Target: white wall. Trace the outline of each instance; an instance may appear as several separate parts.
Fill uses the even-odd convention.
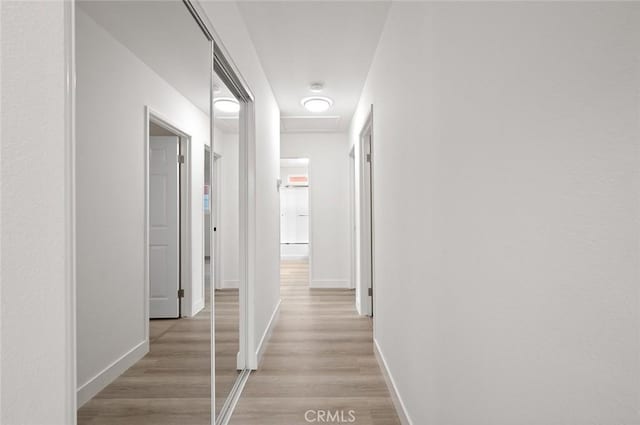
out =
[[[255,301],[255,313],[252,319],[255,337],[253,341],[257,352],[280,300],[279,283],[279,200],[277,188],[277,180],[279,172],[280,144],[280,112],[245,25],[235,2],[225,2],[205,1],[203,6],[222,42],[251,88],[255,97],[256,139],[254,148],[256,168],[255,175],[250,178],[252,190],[255,194],[255,235],[256,245],[254,274],[256,283],[253,297]]]
[[[413,423],[421,425],[549,425],[590,424],[613,425],[639,422],[640,336],[638,206],[640,190],[638,168],[640,62],[640,5],[591,3],[393,3],[352,127],[352,142],[360,130],[370,104],[374,103],[375,261],[375,336]]]
[[[72,265],[69,253],[71,202],[70,177],[73,167],[70,154],[70,143],[65,142],[65,29],[64,6],[62,2],[35,2],[1,1],[0,5],[1,49],[1,146],[0,179],[1,255],[0,278],[1,283],[0,394],[0,424],[11,425],[71,424],[74,418],[75,387],[71,353],[73,345],[71,326]]]
[[[204,148],[209,136],[208,117],[174,89],[79,9],[77,15],[77,272],[78,383],[81,402],[109,381],[109,365],[126,355],[121,364],[130,364],[146,351],[144,307],[144,153],[145,104],[192,136],[191,156],[192,214],[192,276],[194,304],[204,305],[195,298],[202,295],[203,269],[203,211],[202,207]]]
[[[349,287],[350,283],[349,196],[349,147],[347,134],[341,133],[282,133],[281,138],[281,157],[286,158],[309,158],[310,231],[311,249],[311,285],[317,287]]]

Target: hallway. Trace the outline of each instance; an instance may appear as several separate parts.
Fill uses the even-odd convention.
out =
[[[260,370],[252,373],[240,399],[230,423],[234,425],[299,425],[306,422],[305,413],[312,410],[307,419],[317,419],[317,410],[343,413],[345,421],[350,420],[349,411],[353,410],[354,424],[365,425],[392,425],[399,424],[391,399],[373,352],[372,328],[370,319],[357,315],[354,306],[354,291],[339,289],[310,289],[308,285],[308,262],[298,260],[282,261],[281,274],[281,293],[282,301],[279,319],[266,349]]]
[[[300,425],[309,424],[412,425],[640,425],[640,1],[572,1],[544,2],[344,0],[326,1],[222,0],[0,0],[1,117],[0,182],[0,425]]]

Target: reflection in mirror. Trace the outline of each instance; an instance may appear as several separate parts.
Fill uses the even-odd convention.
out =
[[[78,424],[211,424],[211,308],[205,292],[203,222],[205,146],[210,144],[211,44],[181,0],[146,1],[78,1],[76,9],[77,122],[77,334]]]
[[[214,264],[215,286],[215,365],[216,386],[215,409],[217,418],[223,410],[238,376],[239,328],[240,237],[239,216],[239,122],[240,104],[226,85],[214,73],[213,100],[214,131],[213,135],[215,156],[214,162],[216,177],[214,192],[218,192],[216,209],[220,212],[216,224],[216,240]]]

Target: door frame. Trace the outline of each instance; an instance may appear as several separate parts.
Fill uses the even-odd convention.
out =
[[[349,152],[349,221],[350,225],[349,229],[350,249],[350,289],[355,289],[357,284],[357,264],[356,241],[357,236],[356,229],[356,181],[355,150],[355,146],[352,146]],[[359,311],[360,300],[356,297],[357,309]]]
[[[149,217],[150,213],[149,200],[150,194],[149,173],[150,169],[149,160],[150,135],[149,126],[150,121],[170,131],[179,137],[179,155],[184,156],[184,163],[179,166],[179,222],[179,289],[184,290],[184,296],[179,299],[179,317],[187,317],[193,315],[193,291],[191,267],[191,253],[192,229],[191,216],[192,212],[191,201],[192,184],[189,177],[191,172],[191,135],[180,129],[177,125],[160,113],[154,110],[146,104],[145,109],[144,178],[145,193],[144,198],[144,237],[145,241],[144,252],[145,310],[144,318],[145,340],[149,341],[149,326],[150,314],[149,310],[150,292],[150,274],[149,251],[150,222]],[[183,303],[186,298],[189,302]]]
[[[361,308],[361,314],[373,317],[374,311],[375,284],[374,263],[375,254],[374,219],[374,156],[373,105],[371,105],[370,111],[359,135],[359,159],[358,188],[359,195],[358,199],[359,205],[359,256],[358,260],[359,274],[359,288]],[[367,162],[366,147],[369,142],[370,156],[371,161]],[[372,295],[367,295],[370,287]],[[367,166],[369,171],[367,176]]]

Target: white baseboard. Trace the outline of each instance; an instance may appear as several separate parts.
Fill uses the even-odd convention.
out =
[[[141,342],[111,364],[99,373],[77,389],[77,407],[79,408],[92,398],[113,381],[147,354],[149,350],[149,342],[146,340]]]
[[[262,360],[267,343],[270,339],[273,332],[274,327],[278,320],[280,310],[281,302],[279,299],[277,304],[266,328],[256,350],[257,366],[259,366]]]
[[[349,280],[335,279],[312,279],[310,285],[311,288],[322,289],[351,289]]]
[[[219,289],[238,289],[239,287],[239,280],[223,280]]]
[[[192,317],[198,314],[200,311],[204,309],[205,305],[205,303],[204,299],[200,299],[193,305],[192,312]]]
[[[403,401],[397,389],[396,385],[388,367],[387,363],[376,339],[374,337],[374,349],[375,355],[384,376],[385,381],[389,390],[394,405],[399,418],[402,425],[413,425],[413,422],[410,417]]]

